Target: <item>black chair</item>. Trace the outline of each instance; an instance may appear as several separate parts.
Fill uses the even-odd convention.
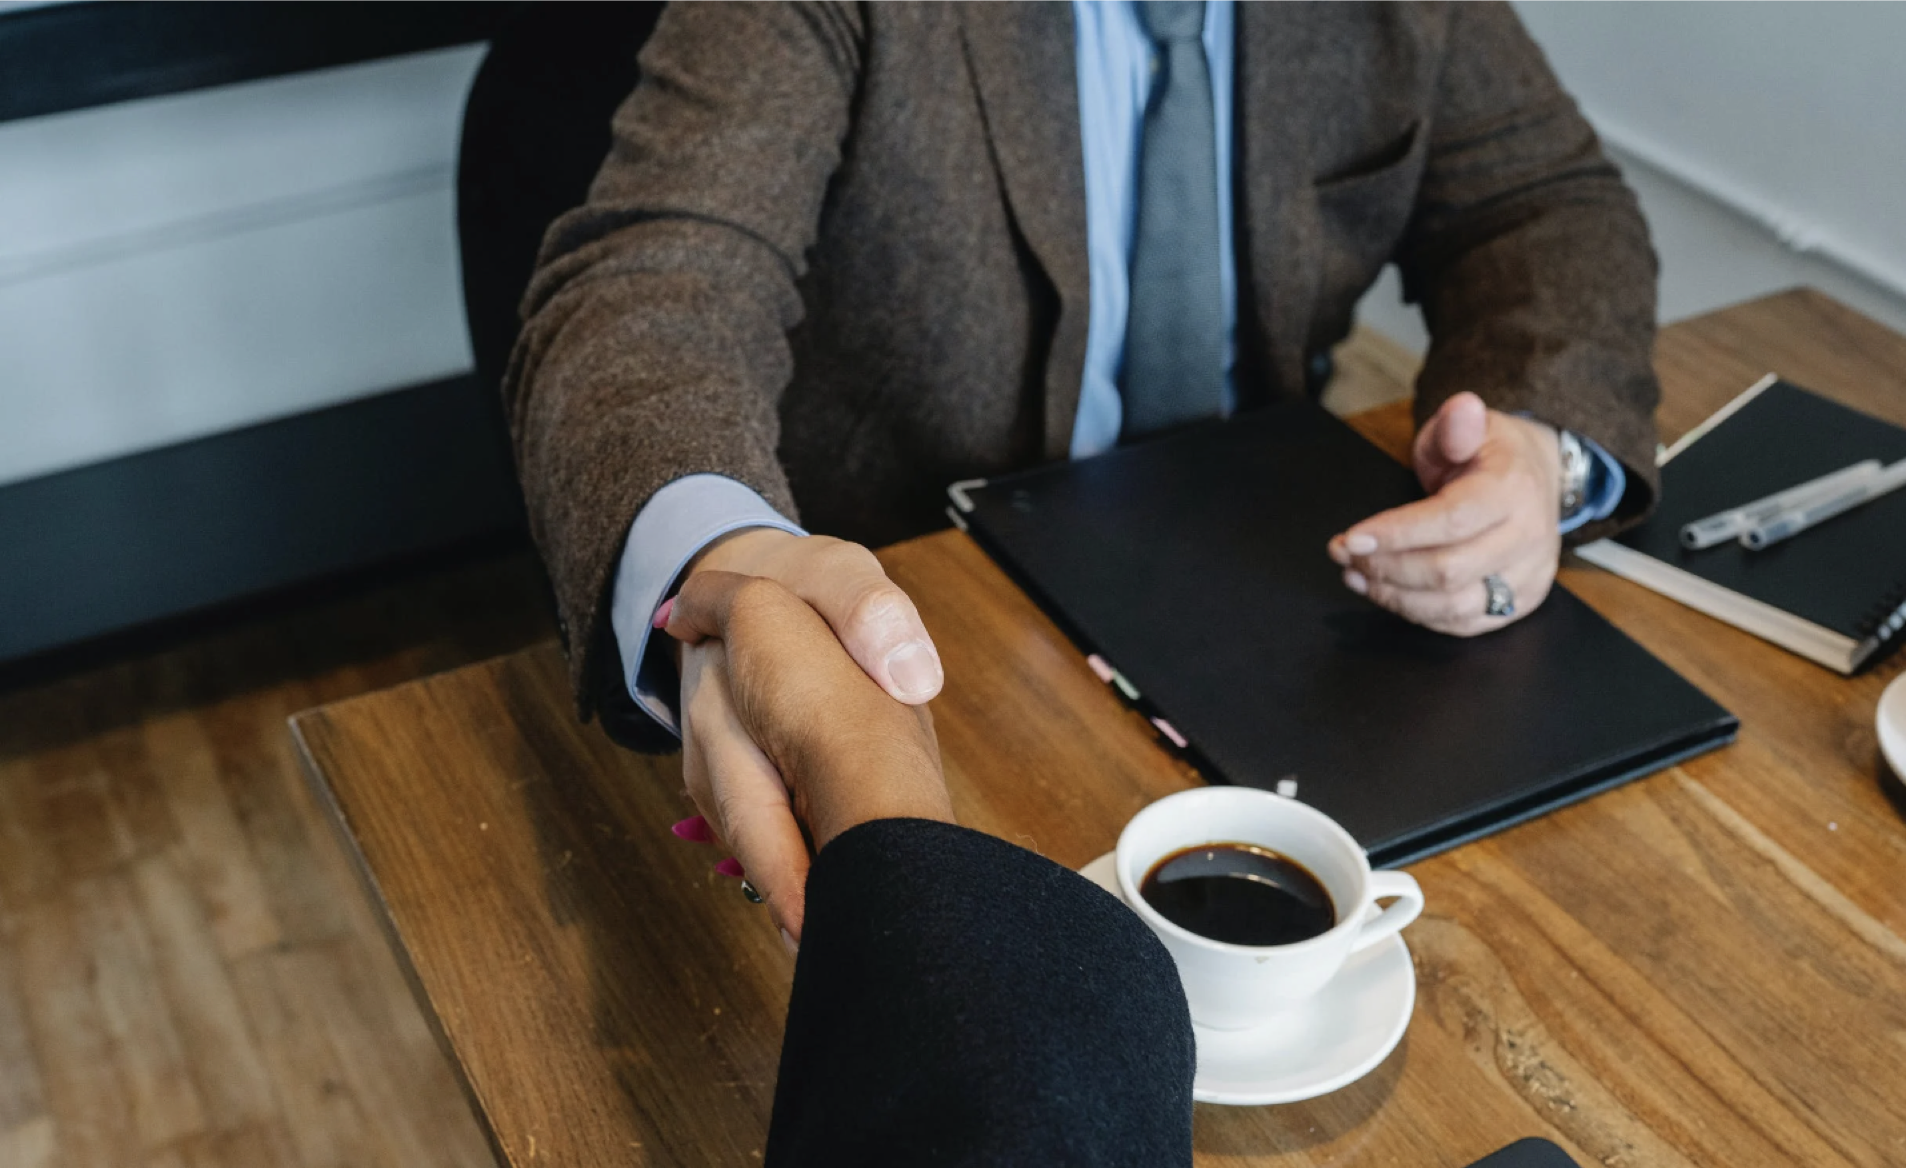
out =
[[[534,2],[517,5],[500,27],[472,85],[465,107],[458,168],[457,211],[466,314],[479,386],[496,400],[500,420],[499,383],[519,327],[517,307],[531,276],[542,237],[553,219],[581,203],[610,146],[610,118],[639,80],[636,56],[660,16],[663,3]]]

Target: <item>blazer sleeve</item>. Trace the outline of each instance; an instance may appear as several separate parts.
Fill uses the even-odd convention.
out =
[[[524,324],[504,378],[504,398],[532,531],[550,573],[581,714],[586,718],[618,678],[606,615],[614,566],[634,515],[661,486],[687,475],[709,471],[741,481],[791,519],[797,512],[778,459],[778,402],[793,370],[787,334],[802,316],[798,289],[830,179],[839,163],[859,73],[863,28],[853,5],[669,5],[639,57],[641,82],[614,117],[611,149],[582,206],[557,219],[546,235],[522,310]]]
[[[1645,517],[1660,490],[1653,415],[1660,394],[1651,359],[1655,327],[1657,262],[1636,199],[1513,12],[1504,4],[1451,4],[1443,68],[1431,118],[1428,157],[1411,223],[1397,255],[1407,294],[1420,303],[1432,337],[1415,398],[1419,424],[1453,393],[1473,389],[1498,410],[1520,411],[1593,440],[1623,464],[1629,485],[1614,515],[1571,533],[1570,543],[1593,540]]]
[[[935,821],[873,820],[843,833],[820,852],[808,877],[805,923],[785,1032],[765,1162],[771,1168],[909,1165],[930,1168],[1026,1164],[1168,1167],[1192,1163],[1192,1085],[1196,1057],[1188,1010],[1172,960],[1158,940],[1125,906],[1079,875],[992,836]]]

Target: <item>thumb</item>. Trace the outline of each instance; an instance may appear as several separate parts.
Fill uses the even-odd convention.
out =
[[[864,546],[809,536],[808,553],[775,575],[821,616],[856,663],[893,698],[911,706],[924,703],[939,694],[945,677],[939,655],[910,597],[888,577],[878,560]]]
[[[1436,490],[1452,475],[1475,458],[1480,451],[1487,434],[1488,409],[1476,394],[1465,391],[1447,399],[1419,433],[1414,450],[1416,468],[1427,489]]]

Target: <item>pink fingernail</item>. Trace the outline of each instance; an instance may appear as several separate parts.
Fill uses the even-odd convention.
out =
[[[677,838],[696,843],[711,843],[714,838],[712,831],[704,817],[696,815],[673,824],[670,830]]]
[[[665,628],[670,618],[675,601],[675,597],[670,597],[662,603],[655,613],[652,619],[652,628],[659,630]]]
[[[729,857],[722,860],[714,866],[714,870],[719,874],[733,878],[740,879],[745,877],[745,870],[738,860],[733,857]]]
[[[1355,570],[1344,572],[1343,580],[1346,586],[1354,592],[1362,595],[1368,593],[1368,583],[1365,577]]]
[[[1345,540],[1345,547],[1351,554],[1358,555],[1368,554],[1377,550],[1378,542],[1376,538],[1364,533],[1355,533],[1347,536]]]

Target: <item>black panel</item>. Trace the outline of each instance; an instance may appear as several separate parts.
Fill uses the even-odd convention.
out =
[[[522,531],[521,507],[495,401],[465,376],[405,389],[0,488],[0,663],[162,619],[422,553]]]
[[[0,15],[0,122],[365,61],[486,40],[518,5],[477,3],[354,2],[316,3],[289,0],[270,3],[82,3],[57,5]]]

